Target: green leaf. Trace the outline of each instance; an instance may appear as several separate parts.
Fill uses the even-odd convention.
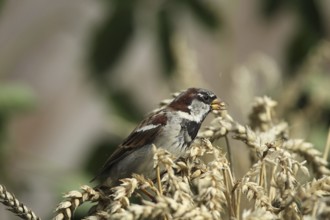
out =
[[[1,11],[4,1],[4,0],[0,0],[0,9]]]
[[[301,65],[307,56],[310,50],[317,45],[317,43],[321,40],[321,36],[320,33],[314,32],[312,32],[312,30],[305,26],[301,26],[301,27],[296,33],[291,40],[287,48],[287,58],[286,58],[289,71],[288,71],[291,75],[296,73],[296,69]]]
[[[35,99],[33,91],[29,88],[21,85],[0,85],[0,113],[6,114],[9,113],[14,113],[18,111],[23,111],[29,109],[33,107],[35,103]]]
[[[325,35],[326,30],[324,22],[324,18],[322,18],[320,8],[316,1],[312,0],[302,0],[304,1],[298,0],[291,0],[293,4],[293,6],[297,11],[300,16],[301,23],[308,28],[311,32],[316,33],[320,35]]]
[[[118,90],[114,91],[109,91],[108,95],[111,101],[110,103],[112,104],[115,109],[117,114],[122,117],[128,120],[133,121],[137,121],[141,119],[143,115],[139,110],[136,105],[135,101],[132,97],[129,91],[123,90]]]
[[[121,56],[123,53],[134,32],[134,27],[133,22],[134,18],[133,14],[135,5],[133,0],[127,0],[125,1],[116,1],[115,9],[110,13],[111,9],[113,9],[113,5],[109,5],[109,14],[101,28],[97,31],[93,39],[91,49],[90,56],[90,60],[93,72],[98,80],[104,80],[107,71],[111,69]]]
[[[96,176],[104,164],[106,160],[114,151],[118,146],[122,140],[122,138],[110,136],[112,137],[107,136],[99,140],[95,143],[94,143],[92,148],[90,148],[94,150],[89,154],[89,156],[86,161],[85,168],[84,170],[88,172],[87,173],[91,174],[91,179]]]
[[[219,18],[220,16],[209,6],[202,1],[198,0],[184,0],[183,2],[190,8],[193,13],[194,16],[203,24],[208,27],[212,29],[216,29],[220,27],[221,25],[220,19]]]
[[[163,7],[158,14],[158,37],[160,48],[160,50],[163,62],[166,75],[167,76],[171,76],[176,68],[177,65],[173,49],[171,44],[171,40],[173,33],[173,29],[172,24],[170,20],[170,16],[168,11],[166,7]]]
[[[265,18],[269,19],[275,16],[280,10],[281,9],[285,6],[287,0],[260,0],[260,9],[262,14]]]

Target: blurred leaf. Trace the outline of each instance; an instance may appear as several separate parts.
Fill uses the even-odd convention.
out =
[[[0,10],[1,10],[4,3],[4,0],[0,0]]]
[[[219,28],[221,23],[219,19],[219,15],[217,15],[215,11],[202,1],[194,0],[184,0],[183,2],[190,8],[193,13],[194,16],[203,24],[212,29],[216,29]]]
[[[315,148],[322,152],[324,151],[324,147],[326,143],[326,138],[328,133],[330,118],[328,114],[328,121],[324,121],[324,123],[320,124],[319,122],[318,124],[313,126],[311,130],[310,128],[310,133],[308,139],[310,139],[311,142],[314,143]],[[329,115],[329,112],[328,113]]]
[[[288,71],[291,75],[296,73],[296,71],[295,71],[298,67],[304,61],[308,54],[311,49],[316,46],[319,41],[321,40],[321,36],[320,33],[316,33],[304,26],[302,26],[296,33],[293,37],[289,43],[287,47],[287,56],[286,60],[287,60]]]
[[[325,106],[327,107],[323,109],[320,116],[321,120],[325,125],[325,130],[326,128],[327,132],[330,127],[330,108],[329,106]]]
[[[321,16],[320,7],[321,6],[317,5],[317,1],[311,0],[291,0],[294,8],[296,8],[296,9],[300,16],[301,22],[303,25],[308,27],[314,34],[323,35],[325,34],[325,29],[323,20]]]
[[[175,58],[173,49],[171,43],[171,38],[173,34],[173,29],[172,24],[170,20],[170,16],[167,7],[163,7],[158,14],[158,36],[160,48],[162,50],[160,50],[162,57],[164,65],[165,71],[166,76],[169,76],[173,74],[175,69],[176,69],[177,64]]]
[[[116,4],[113,5],[109,4],[109,11],[114,8],[113,13],[109,13],[109,15],[104,22],[103,26],[97,31],[93,40],[91,50],[90,57],[91,65],[94,71],[93,73],[98,74],[97,79],[102,81],[105,77],[106,72],[113,67],[113,65],[117,62],[131,38],[134,32],[134,27],[133,23],[134,19],[134,10],[136,1],[132,0],[123,0],[121,1],[112,1]]]
[[[295,108],[300,109],[300,110],[306,108],[310,103],[310,95],[308,93],[304,92],[303,92],[299,95]]]
[[[262,11],[266,18],[270,18],[276,15],[277,12],[286,7],[297,13],[299,15],[300,23],[304,26],[308,27],[309,29],[313,29],[313,31],[321,34],[325,34],[324,21],[321,16],[320,7],[317,1],[311,0],[260,0]]]
[[[85,168],[86,171],[91,174],[91,179],[96,175],[104,164],[106,160],[113,152],[121,142],[121,140],[122,139],[111,136],[111,137],[108,136],[104,138],[95,143],[91,149],[95,150],[89,154],[89,158],[87,158]]]
[[[287,0],[260,0],[260,5],[261,11],[264,16],[264,17],[269,19],[274,17],[279,10],[280,12],[280,8],[281,10],[287,2]]]
[[[28,88],[21,85],[0,85],[0,113],[4,114],[5,113],[13,113],[19,111],[23,111],[29,109],[34,106],[35,102],[35,98],[33,93],[31,89]]]
[[[328,73],[317,72],[313,72],[315,73],[309,75],[306,79],[307,83],[306,90],[310,95],[312,99],[317,101],[321,103],[325,107],[330,108],[330,94],[328,90],[328,88],[330,84],[330,76],[324,75],[330,73],[326,72]]]
[[[7,177],[5,170],[6,157],[6,153],[5,144],[7,140],[7,131],[6,127],[8,119],[5,115],[0,113],[0,172],[2,176],[2,181],[4,181]]]
[[[35,98],[32,91],[28,88],[21,85],[0,85],[0,173],[2,173],[2,178],[5,179],[6,175],[4,167],[5,162],[8,148],[6,148],[6,143],[8,138],[7,129],[8,122],[10,118],[11,114],[15,113],[29,109],[33,106],[35,102]]]
[[[118,90],[114,91],[109,91],[109,97],[112,102],[110,102],[116,110],[116,114],[126,119],[127,120],[133,121],[137,121],[141,119],[143,115],[143,113],[138,109],[135,101],[129,91],[125,90]]]
[[[266,18],[271,18],[276,15],[276,12],[285,7],[290,9],[295,12],[299,16],[299,20],[300,25],[289,43],[287,47],[287,55],[286,59],[289,73],[294,74],[297,67],[305,60],[306,56],[311,49],[316,46],[319,41],[325,36],[325,31],[324,20],[321,15],[320,10],[320,6],[318,5],[318,1],[310,0],[260,0],[262,11]]]

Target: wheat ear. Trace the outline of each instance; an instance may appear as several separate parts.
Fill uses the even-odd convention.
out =
[[[77,191],[75,190],[68,193],[64,195],[64,198],[66,198],[66,200],[60,203],[56,209],[56,214],[54,218],[52,219],[57,220],[64,220],[71,219],[73,216],[74,211],[81,205],[87,201],[94,202],[98,201],[101,197],[101,194],[97,191],[96,191],[92,188],[86,185],[82,186],[81,187],[81,191]]]
[[[32,211],[17,199],[12,193],[8,192],[4,186],[0,185],[0,202],[4,204],[4,205],[8,207],[8,210],[14,213],[18,216],[23,219],[30,220],[40,220],[40,218]]]

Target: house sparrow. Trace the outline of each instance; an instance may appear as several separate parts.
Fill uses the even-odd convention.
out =
[[[153,154],[152,147],[153,143],[157,147],[161,147],[178,157],[184,156],[196,136],[201,124],[210,111],[215,110],[220,110],[224,108],[224,104],[218,100],[215,94],[208,90],[197,88],[190,88],[177,96],[176,98],[163,108],[150,114],[140,123],[107,160],[102,168],[100,173],[93,179],[101,179],[101,186],[112,186],[118,183],[119,179],[130,177],[133,173],[142,174],[148,178],[154,179],[156,175],[153,166]]]

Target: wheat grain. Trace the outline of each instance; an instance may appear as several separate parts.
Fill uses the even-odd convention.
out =
[[[96,191],[92,188],[86,185],[82,186],[81,187],[81,191],[71,191],[64,195],[65,201],[61,202],[56,209],[56,213],[54,219],[54,220],[58,220],[71,219],[73,215],[75,210],[83,203],[88,201],[93,202],[100,201],[101,195],[100,193]]]
[[[8,207],[8,210],[12,212],[18,216],[23,219],[30,220],[40,220],[40,218],[31,210],[18,200],[12,193],[8,192],[4,186],[0,185],[0,202],[4,204],[4,205]]]

